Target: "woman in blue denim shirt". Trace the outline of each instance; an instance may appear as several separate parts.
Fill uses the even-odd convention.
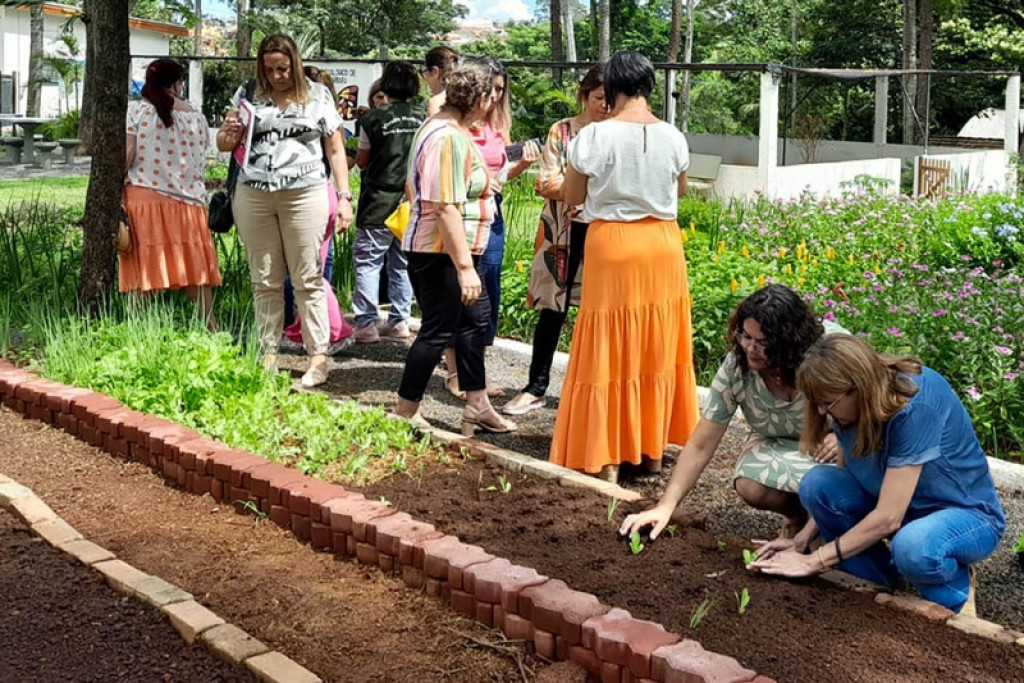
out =
[[[1005,519],[986,460],[966,410],[946,380],[912,356],[894,357],[878,354],[867,342],[848,335],[829,335],[810,347],[797,373],[797,386],[807,399],[803,441],[814,444],[829,428],[826,416],[830,416],[844,456],[843,467],[817,467],[803,476],[798,495],[816,524],[808,533],[819,533],[825,543],[816,552],[803,556],[789,547],[790,541],[774,541],[761,547],[761,558],[750,566],[754,570],[787,576],[807,576],[835,566],[863,579],[890,586],[902,574],[924,598],[966,615],[974,612],[971,567],[993,553],[1004,533]]]

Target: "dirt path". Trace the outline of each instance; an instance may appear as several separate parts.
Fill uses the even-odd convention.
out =
[[[416,594],[378,571],[312,551],[272,524],[255,525],[253,519],[236,515],[228,508],[165,486],[160,479],[139,464],[127,464],[51,428],[22,418],[0,407],[0,471],[31,488],[74,528],[137,567],[180,586],[221,616],[330,681],[516,681],[545,667],[543,663],[504,642],[501,634],[455,616],[437,600]],[[14,545],[4,536],[1,553],[9,556]],[[0,581],[12,581],[0,564]],[[0,667],[0,681],[23,680],[6,676]],[[82,680],[76,663],[71,679]],[[57,680],[62,677],[42,676],[31,680]],[[7,605],[6,593],[0,591],[0,605]],[[5,627],[9,616],[0,608]],[[213,674],[200,680],[216,680]]]
[[[0,510],[0,614],[0,680],[10,683],[69,680],[67,662],[75,660],[74,681],[124,680],[207,683],[256,681],[248,671],[220,662],[204,648],[190,648],[162,613],[132,598],[126,598],[106,585],[101,576],[32,534],[30,530],[7,513]]]

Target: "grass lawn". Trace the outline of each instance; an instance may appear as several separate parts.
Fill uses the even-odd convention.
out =
[[[0,209],[14,203],[39,201],[50,202],[65,206],[76,206],[84,208],[87,187],[89,179],[87,175],[62,178],[40,178],[24,180],[0,181]]]

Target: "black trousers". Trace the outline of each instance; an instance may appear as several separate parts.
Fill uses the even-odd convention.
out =
[[[572,221],[570,229],[570,236],[567,266],[567,287],[565,305],[562,310],[540,309],[539,318],[534,334],[528,386],[523,391],[537,397],[543,397],[549,387],[551,367],[563,326],[566,319],[572,296],[572,292],[576,277],[583,260],[588,224],[580,222]]]
[[[459,388],[463,391],[485,390],[484,348],[490,317],[490,302],[483,287],[479,300],[468,306],[461,304],[461,292],[454,263],[449,255],[408,252],[408,272],[422,315],[421,328],[408,354],[399,392],[401,398],[416,402],[421,401],[434,369],[438,364],[445,348],[455,348]],[[474,256],[474,264],[479,275],[479,258]]]

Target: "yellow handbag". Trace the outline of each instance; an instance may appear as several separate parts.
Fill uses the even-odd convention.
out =
[[[411,205],[409,201],[403,200],[398,206],[394,212],[385,219],[385,225],[389,230],[399,241],[403,240],[406,231],[411,217]]]

